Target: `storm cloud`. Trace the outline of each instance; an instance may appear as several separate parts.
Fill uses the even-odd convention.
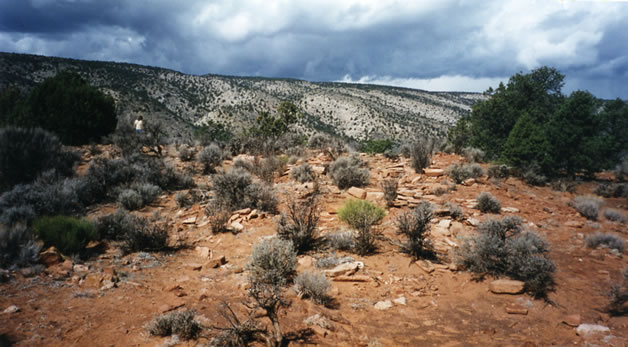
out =
[[[555,67],[567,76],[564,92],[582,88],[604,98],[628,98],[628,20],[628,2],[598,1],[463,1],[326,0],[310,1],[267,0],[217,1],[191,0],[178,2],[162,0],[0,0],[0,51],[38,54],[82,59],[127,62],[164,67],[192,74],[216,74],[296,78],[314,81],[336,81],[385,84],[432,90],[482,91],[503,81],[515,73],[546,65]]]

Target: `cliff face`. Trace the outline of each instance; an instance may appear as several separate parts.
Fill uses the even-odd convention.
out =
[[[376,137],[386,137],[400,139],[411,139],[418,136],[444,136],[448,127],[452,126],[463,114],[470,112],[472,104],[484,96],[476,93],[432,92],[383,86],[335,83],[317,83],[297,80],[223,76],[213,75],[195,76],[160,68],[121,63],[87,61],[19,54],[0,53],[0,89],[10,84],[28,88],[60,71],[69,69],[78,72],[91,83],[114,97],[117,102],[120,119],[129,120],[141,114],[150,120],[157,119],[164,121],[171,136],[185,138],[189,136],[193,127],[210,120],[223,124],[233,131],[249,126],[254,122],[258,111],[275,109],[281,101],[288,100],[300,107],[305,116],[299,121],[298,128],[305,134],[321,131],[360,140]]]

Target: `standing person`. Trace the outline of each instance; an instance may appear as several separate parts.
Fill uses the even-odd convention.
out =
[[[137,134],[145,133],[144,132],[144,123],[143,116],[140,115],[134,122],[134,127]]]

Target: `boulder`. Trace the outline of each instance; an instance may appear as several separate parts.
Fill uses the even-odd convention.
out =
[[[393,307],[393,305],[391,301],[390,300],[386,300],[384,301],[380,301],[375,304],[374,307],[377,310],[387,310]]]
[[[444,175],[444,170],[442,169],[425,169],[424,172],[425,175],[429,177],[438,177]]]
[[[394,303],[398,305],[401,305],[406,306],[407,304],[406,297],[405,299],[404,295],[393,300]]]
[[[428,260],[418,260],[416,263],[419,267],[421,269],[427,273],[432,273],[435,269],[434,265]]]
[[[197,255],[202,258],[210,258],[211,254],[211,250],[207,247],[197,246],[195,249]]]
[[[500,280],[495,280],[490,283],[489,286],[490,291],[496,294],[519,294],[523,292],[525,287],[525,283],[521,281],[504,279],[498,279]]]
[[[384,193],[382,192],[367,192],[366,197],[366,199],[372,201],[376,201],[384,199]]]
[[[61,256],[59,251],[53,246],[52,246],[46,250],[45,251],[40,253],[40,262],[48,267],[58,264],[61,260]]]
[[[502,209],[501,207],[501,212],[506,213],[519,213],[520,211],[519,209],[512,207],[503,207]]]
[[[610,333],[610,329],[608,327],[594,324],[580,324],[576,329],[576,334],[579,336],[585,337],[596,334],[606,334]]]
[[[506,307],[506,311],[508,314],[512,314],[527,315],[528,311],[528,309],[520,304],[514,303],[507,306]]]
[[[209,262],[204,265],[205,268],[217,268],[227,263],[225,256],[224,255],[219,257],[218,257],[209,261]]]
[[[356,198],[361,199],[365,199],[367,194],[365,190],[357,187],[352,187],[347,190],[347,192],[348,194]]]
[[[195,224],[196,222],[196,216],[192,216],[194,217],[190,217],[182,221],[184,222],[181,223],[186,224]]]
[[[361,262],[353,261],[355,262],[351,262],[345,263],[338,265],[332,269],[326,270],[324,272],[327,276],[331,277],[335,277],[344,275],[348,276],[353,275],[357,271],[365,265]]]
[[[580,314],[570,314],[572,315],[568,315],[563,318],[562,323],[572,327],[578,327],[581,323],[581,318]]]

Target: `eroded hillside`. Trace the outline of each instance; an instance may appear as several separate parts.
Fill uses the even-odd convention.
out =
[[[149,119],[159,119],[167,122],[170,135],[187,140],[193,127],[210,120],[223,124],[234,132],[253,123],[259,111],[276,109],[281,101],[290,100],[305,113],[298,126],[305,135],[320,131],[360,140],[382,137],[401,139],[412,139],[418,136],[444,137],[447,129],[464,114],[469,112],[473,103],[484,96],[475,93],[433,92],[383,86],[335,83],[319,83],[296,80],[207,75],[201,76],[188,75],[167,69],[119,63],[97,62],[19,54],[0,53],[0,89],[11,84],[27,88],[66,69],[75,70],[91,83],[116,98],[120,119],[129,121],[141,114]]]

